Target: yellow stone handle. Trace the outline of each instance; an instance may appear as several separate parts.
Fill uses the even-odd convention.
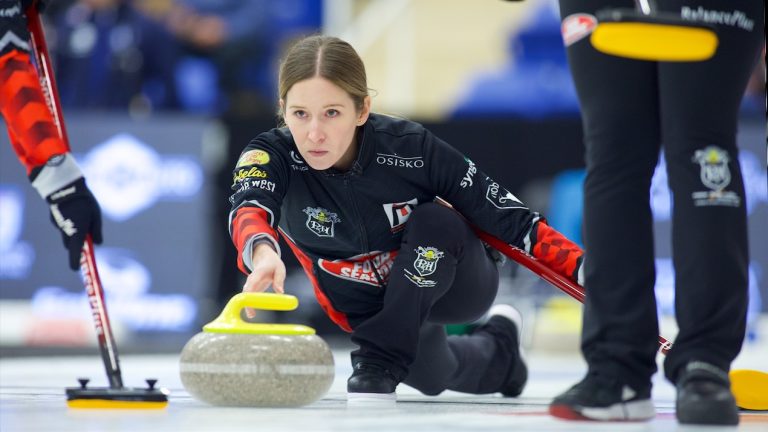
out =
[[[289,311],[298,308],[298,299],[294,296],[285,294],[269,293],[264,292],[258,293],[250,293],[242,292],[233,296],[225,307],[225,311],[229,309],[237,309],[233,312],[239,313],[243,307],[250,307],[263,310],[270,310]]]
[[[213,321],[203,327],[203,332],[222,333],[280,335],[314,335],[316,330],[307,326],[295,324],[279,324],[251,323],[243,321],[240,314],[244,306],[264,310],[290,311],[298,308],[298,299],[291,295],[271,293],[239,293],[231,298],[219,316]]]

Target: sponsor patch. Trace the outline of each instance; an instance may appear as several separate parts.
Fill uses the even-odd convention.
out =
[[[329,211],[323,208],[312,208],[308,207],[303,210],[308,216],[305,226],[319,237],[334,237],[334,227],[336,223],[340,223],[341,221],[337,214]]]
[[[591,34],[597,26],[598,22],[597,18],[593,15],[581,13],[576,13],[569,16],[562,20],[561,29],[562,36],[565,46],[567,47]]]
[[[692,161],[700,165],[700,178],[703,185],[711,190],[707,191],[697,191],[692,193],[692,197],[696,206],[710,206],[715,205],[736,207],[740,205],[741,199],[735,192],[724,190],[731,183],[731,174],[728,164],[730,160],[729,154],[724,150],[716,146],[710,146],[695,151]]]
[[[240,185],[236,192],[236,193],[240,193],[253,188],[259,189],[266,190],[270,192],[274,192],[276,185],[274,182],[264,179],[260,180],[243,181]]]
[[[424,168],[424,162],[422,157],[404,157],[396,155],[377,153],[376,162],[381,165],[397,167],[410,168]]]
[[[58,191],[50,195],[50,199],[56,201],[54,200],[59,200],[65,197],[74,194],[76,191],[77,193],[76,186],[71,186],[71,187],[64,189]]]
[[[290,152],[290,156],[293,163],[291,164],[291,168],[295,171],[308,171],[308,168],[305,163],[295,151],[291,150]]]
[[[266,179],[268,176],[266,172],[256,167],[253,167],[249,169],[240,169],[233,177],[233,185],[237,183],[247,179],[254,178]]]
[[[21,8],[20,4],[14,4],[13,6],[0,9],[0,17],[5,18],[12,18],[21,15]]]
[[[397,252],[384,252],[377,251],[367,254],[358,255],[346,259],[336,260],[330,260],[318,259],[318,266],[327,273],[339,278],[374,286],[381,287],[387,283]]]
[[[516,198],[513,194],[502,187],[498,183],[491,181],[486,192],[486,197],[489,202],[491,202],[496,208],[503,209],[526,208],[519,199]]]
[[[714,10],[708,10],[701,6],[696,9],[686,6],[682,6],[681,11],[681,18],[686,20],[699,21],[735,27],[748,31],[752,31],[754,27],[754,20],[750,19],[745,13],[739,10],[735,10],[731,12]]]
[[[468,167],[467,171],[461,181],[459,185],[463,188],[471,187],[473,184],[473,178],[477,171],[475,164],[469,159],[465,158],[466,162],[468,163]]]
[[[298,164],[304,164],[305,162],[297,155],[295,151],[291,150],[290,152],[290,156],[293,162],[297,163]]]
[[[431,288],[436,286],[437,282],[433,280],[425,278],[419,275],[415,274],[407,269],[404,269],[405,277],[417,286],[421,288]]]
[[[391,232],[395,233],[403,229],[410,215],[418,204],[418,200],[415,198],[406,202],[383,204],[383,207],[389,221],[391,228]]]
[[[269,163],[270,159],[269,154],[263,150],[257,149],[255,150],[251,150],[241,155],[237,162],[236,167],[251,165],[264,165]]]

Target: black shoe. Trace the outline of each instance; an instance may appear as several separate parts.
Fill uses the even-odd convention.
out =
[[[594,374],[588,374],[583,380],[553,400],[549,407],[549,414],[555,417],[568,420],[607,421],[642,421],[652,419],[655,415],[655,409],[650,398],[650,387],[646,390],[639,392],[615,379]]]
[[[347,383],[348,401],[365,402],[369,401],[373,402],[380,401],[396,401],[396,395],[395,391],[399,382],[395,375],[384,367],[371,363],[359,362],[354,365],[353,372]]]
[[[684,424],[723,425],[737,425],[739,421],[738,409],[733,395],[730,389],[730,381],[726,372],[711,364],[699,361],[694,361],[687,364],[677,380],[676,412],[679,423]]]
[[[522,317],[518,310],[508,304],[496,304],[489,310],[487,321],[475,330],[475,332],[484,331],[493,335],[496,340],[503,344],[513,353],[514,361],[511,365],[503,384],[498,391],[507,397],[516,397],[521,394],[527,381],[528,373],[527,366],[523,358],[521,345],[522,337]]]

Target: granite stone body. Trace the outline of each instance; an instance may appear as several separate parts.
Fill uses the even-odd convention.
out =
[[[183,386],[193,397],[207,403],[218,406],[276,407],[297,407],[315,402],[326,394],[334,380],[334,363],[331,351],[326,343],[318,335],[286,335],[246,334],[201,332],[190,339],[180,354],[180,373]]]

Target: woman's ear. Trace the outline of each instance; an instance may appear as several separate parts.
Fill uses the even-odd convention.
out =
[[[367,120],[370,114],[371,110],[371,96],[366,96],[363,101],[363,105],[360,114],[358,115],[357,126],[363,125]]]
[[[285,103],[283,99],[281,99],[283,98],[279,99],[279,111],[283,118],[285,117]]]

